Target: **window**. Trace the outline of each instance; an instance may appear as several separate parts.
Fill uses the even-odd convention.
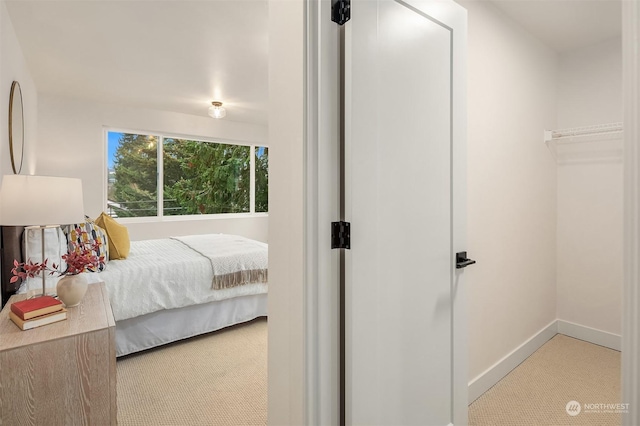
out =
[[[157,144],[159,137],[150,135],[108,132],[108,192],[107,213],[113,217],[127,217],[156,216],[158,195],[157,190]]]
[[[255,152],[255,212],[268,212],[268,147],[256,147]]]
[[[250,212],[250,147],[179,139],[165,139],[163,160],[164,168],[164,215],[179,215]]]
[[[108,189],[107,212],[113,217],[136,217],[268,212],[268,148],[254,145],[235,145],[224,143],[175,138],[169,136],[107,131],[108,159]]]

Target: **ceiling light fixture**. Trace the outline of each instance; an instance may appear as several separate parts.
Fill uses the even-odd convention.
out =
[[[224,118],[226,115],[226,109],[222,106],[222,102],[217,101],[213,101],[211,106],[208,111],[208,115],[214,118],[219,119]]]

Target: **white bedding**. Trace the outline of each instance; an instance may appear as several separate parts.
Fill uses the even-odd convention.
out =
[[[267,244],[240,236],[223,234],[210,234],[206,235],[195,235],[171,238],[181,242],[210,260],[214,276],[212,282],[212,289],[222,289],[250,283],[258,283],[267,282],[268,254],[268,248]]]
[[[159,311],[150,314],[121,321],[116,324],[115,340],[116,344],[116,356],[121,356],[202,334],[216,331],[229,326],[249,321],[262,316],[267,316],[267,294],[258,294],[202,304],[194,305],[183,308]]]
[[[172,309],[242,296],[267,293],[267,283],[248,284],[221,290],[211,290],[213,275],[211,264],[209,259],[199,254],[181,242],[171,239],[132,241],[130,254],[126,260],[111,260],[103,272],[86,274],[90,282],[104,281],[109,295],[115,320],[119,321],[166,309]]]

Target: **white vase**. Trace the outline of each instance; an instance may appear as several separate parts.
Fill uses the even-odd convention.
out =
[[[65,275],[57,282],[57,297],[63,302],[66,307],[73,307],[79,304],[86,293],[88,286],[88,284],[83,274],[79,274],[77,275]]]

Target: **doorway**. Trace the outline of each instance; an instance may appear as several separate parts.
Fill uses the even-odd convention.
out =
[[[319,20],[315,21],[316,20],[310,20],[313,22],[313,26],[309,27],[318,30],[317,26],[321,26],[323,28],[324,24],[323,21]],[[328,40],[331,41],[331,37],[335,36],[332,34],[330,30],[329,30],[325,32],[327,38],[324,40]],[[312,378],[317,378],[318,376],[316,372],[314,372],[311,375]],[[332,397],[327,394],[324,394],[328,396],[325,400],[326,401],[331,401]],[[326,55],[326,52],[323,51],[321,55],[320,53],[317,57],[323,58],[323,55]],[[326,377],[330,377],[331,370],[330,372],[328,368],[327,371],[329,375]],[[330,310],[328,311],[323,311],[323,313],[331,313]],[[495,155],[500,155],[500,152],[496,152]],[[308,283],[312,283],[315,281],[309,280]],[[317,232],[317,227],[312,228]],[[314,291],[318,290],[318,288],[314,287]],[[628,12],[626,16],[630,16]],[[533,64],[533,66],[537,66],[537,64]],[[635,120],[634,116],[631,120]],[[625,51],[628,53],[629,51],[630,50]],[[319,323],[313,323],[317,325]],[[628,6],[632,6],[630,5],[625,5]],[[314,313],[317,314],[317,311]],[[627,338],[629,337],[625,337],[625,339]],[[313,345],[313,341],[311,344]],[[323,363],[319,363],[320,365]],[[315,364],[313,365],[317,365],[319,364]],[[636,12],[633,13],[637,13],[637,10]],[[627,312],[629,312],[628,309]],[[627,336],[626,333],[625,336]],[[636,16],[638,15],[633,15]],[[631,163],[634,164],[636,163]],[[629,285],[631,284],[626,284]],[[636,293],[631,293],[634,294]],[[632,302],[635,303],[637,302]],[[316,353],[318,352],[313,352]]]

